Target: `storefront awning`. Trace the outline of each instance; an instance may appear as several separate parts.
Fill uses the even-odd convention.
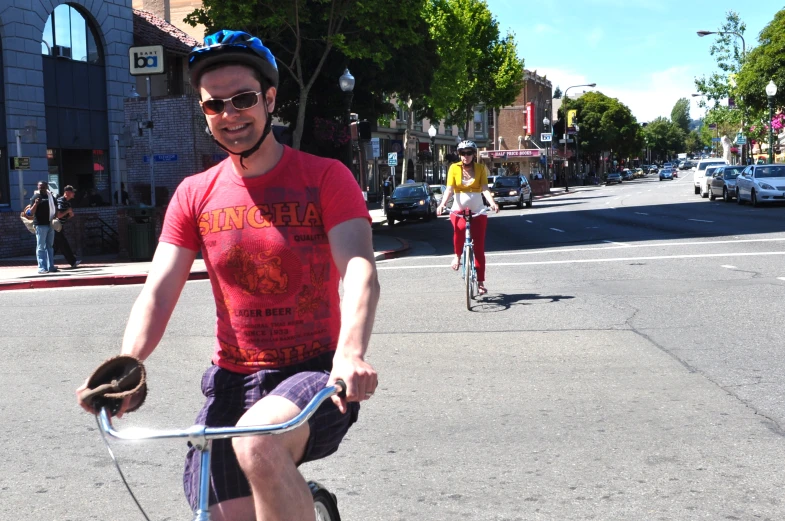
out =
[[[535,149],[520,149],[516,150],[502,150],[480,151],[480,159],[499,159],[514,158],[539,157],[541,154],[541,150]]]

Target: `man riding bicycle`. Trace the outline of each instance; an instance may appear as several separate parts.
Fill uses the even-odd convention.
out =
[[[357,416],[360,401],[370,399],[377,387],[377,372],[364,360],[380,295],[372,247],[370,218],[360,189],[349,170],[338,161],[312,156],[278,144],[270,130],[279,78],[275,58],[259,39],[243,32],[221,31],[210,36],[189,54],[189,73],[213,138],[231,156],[208,171],[186,178],[177,189],[168,208],[148,278],[130,314],[121,352],[146,360],[159,343],[199,250],[202,254],[210,277],[217,315],[215,353],[201,383],[206,400],[196,422],[210,426],[278,424],[295,416],[317,392],[341,378],[347,385],[346,398],[325,403],[306,425],[279,436],[245,437],[213,442],[210,512],[214,521],[315,519],[311,492],[296,466],[332,454]],[[192,449],[186,461],[184,485],[193,508],[200,461]],[[339,298],[338,285],[343,278],[343,300]]]
[[[477,162],[477,146],[473,141],[465,140],[458,145],[458,151],[461,161],[450,166],[448,173],[446,190],[437,209],[437,214],[441,215],[444,210],[444,206],[455,191],[452,209],[455,212],[468,211],[476,214],[484,208],[482,197],[484,195],[492,210],[498,213],[499,209],[488,186],[488,170],[486,166]],[[480,215],[472,221],[471,236],[474,243],[475,266],[477,271],[478,287],[478,294],[483,295],[488,293],[484,283],[485,277],[485,237],[487,225],[487,215]],[[451,264],[452,270],[459,270],[466,233],[466,224],[464,219],[451,213],[450,218],[454,228],[453,243],[455,256]]]

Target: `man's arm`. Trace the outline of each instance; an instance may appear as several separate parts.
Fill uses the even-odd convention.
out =
[[[131,311],[123,339],[122,354],[131,355],[143,360],[149,356],[160,342],[172,313],[190,273],[197,252],[162,241],[157,247],[146,282]]]
[[[140,294],[132,308],[124,336],[121,353],[134,356],[142,360],[146,359],[153,351],[161,339],[182,290],[188,277],[197,252],[167,243],[161,242],[157,247],[147,279]],[[76,390],[78,404],[89,413],[96,413],[79,396],[81,391],[86,388],[86,382]],[[130,399],[126,400],[117,416],[121,417]]]
[[[367,219],[358,218],[347,221],[336,226],[327,233],[333,259],[343,280],[343,297],[341,305],[341,327],[331,375],[330,383],[342,378],[347,384],[347,401],[360,401],[370,398],[377,386],[377,373],[364,359],[372,331],[380,290],[373,252],[371,228]],[[342,412],[346,412],[346,402],[335,396],[334,401]]]

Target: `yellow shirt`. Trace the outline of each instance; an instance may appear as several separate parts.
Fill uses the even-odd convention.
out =
[[[452,186],[456,193],[466,192],[481,193],[484,186],[488,184],[488,169],[484,164],[474,163],[475,176],[473,182],[468,185],[464,184],[462,180],[462,163],[456,163],[451,165],[448,171],[447,182],[447,186]]]

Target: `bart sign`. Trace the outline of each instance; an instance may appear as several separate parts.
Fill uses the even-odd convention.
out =
[[[135,76],[138,75],[147,75],[162,74],[165,72],[164,67],[164,55],[163,46],[158,45],[154,46],[147,46],[129,47],[130,74]]]

